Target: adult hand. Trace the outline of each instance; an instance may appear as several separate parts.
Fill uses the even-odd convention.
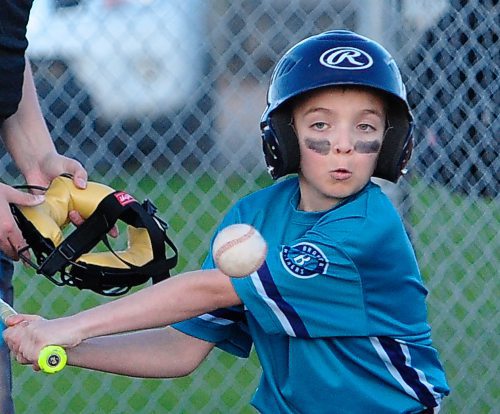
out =
[[[12,203],[24,206],[34,206],[42,203],[44,199],[44,195],[36,195],[20,191],[4,184],[0,183],[0,249],[8,256],[15,260],[19,260],[18,250],[26,246],[26,242],[23,237],[11,212],[9,204]]]
[[[11,212],[9,203],[16,204],[22,206],[34,206],[43,202],[44,198],[42,194],[31,194],[17,190],[4,184],[0,184],[0,249],[8,256],[15,260],[19,259],[18,251],[22,248],[26,247],[26,242],[23,237]],[[53,151],[49,153],[38,162],[34,162],[31,168],[25,170],[25,178],[28,185],[47,187],[54,178],[64,173],[72,174],[75,187],[83,189],[87,186],[87,173],[79,162]]]
[[[86,189],[88,176],[86,171],[80,163],[76,160],[62,155],[54,151],[49,153],[30,169],[26,169],[24,174],[28,185],[34,185],[46,187],[50,184],[53,179],[62,174],[69,174],[73,176],[73,181],[76,187],[82,189]]]

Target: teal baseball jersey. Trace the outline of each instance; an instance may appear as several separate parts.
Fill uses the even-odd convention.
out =
[[[426,409],[438,413],[442,398],[450,392],[436,351],[432,346],[425,302],[427,292],[422,282],[414,252],[398,213],[377,185],[370,183],[361,191],[329,210],[321,212],[306,212],[298,210],[299,190],[297,178],[290,178],[241,199],[227,214],[219,228],[236,223],[247,223],[256,227],[268,242],[268,256],[261,268],[247,277],[232,279],[232,283],[244,306],[222,309],[173,326],[180,331],[216,344],[221,349],[241,357],[248,356],[253,344],[262,366],[262,378],[252,403],[261,413],[417,413]],[[203,267],[214,268],[210,253]]]

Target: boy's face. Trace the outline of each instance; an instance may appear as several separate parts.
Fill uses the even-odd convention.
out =
[[[301,159],[299,177],[301,193],[300,209],[307,211],[319,211],[329,209],[345,198],[361,190],[369,180],[373,173],[384,136],[386,119],[384,100],[378,95],[366,89],[346,88],[325,88],[306,96],[295,104],[293,111],[293,124],[298,137]]]

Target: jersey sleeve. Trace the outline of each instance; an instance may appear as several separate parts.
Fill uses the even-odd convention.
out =
[[[176,329],[191,336],[213,343],[219,348],[236,356],[241,357],[248,357],[253,343],[247,327],[246,319],[242,307],[234,308],[220,309],[189,320],[177,323],[172,326]]]
[[[239,305],[238,307],[219,309],[192,319],[174,324],[173,327],[178,330],[191,336],[216,344],[217,347],[238,357],[248,357],[252,346],[253,342],[249,333],[244,307]],[[236,208],[232,208],[220,224],[219,229],[223,228],[231,224],[239,222],[239,217]],[[204,269],[213,269],[215,266],[212,257],[211,247],[209,253],[202,267]],[[218,231],[216,231],[209,246],[211,246],[214,238]]]

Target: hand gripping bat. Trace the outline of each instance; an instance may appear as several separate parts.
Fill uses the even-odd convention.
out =
[[[46,373],[51,374],[57,373],[65,367],[67,360],[67,356],[65,350],[60,346],[50,345],[45,347],[40,351],[37,362],[41,370]],[[0,317],[3,323],[5,324],[7,318],[18,313],[12,307],[1,299],[0,300]]]

